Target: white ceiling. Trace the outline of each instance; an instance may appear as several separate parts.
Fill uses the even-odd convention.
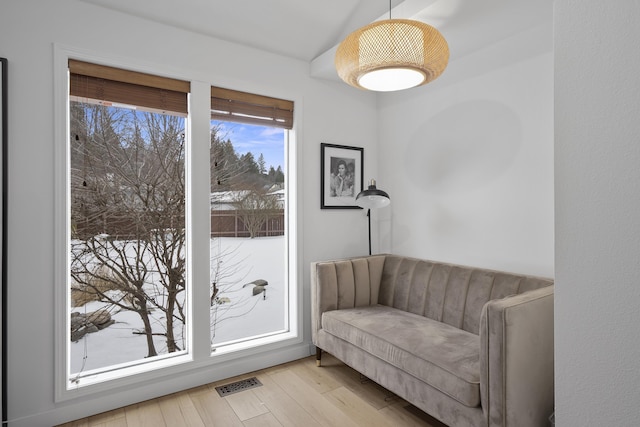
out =
[[[316,75],[329,78],[333,67],[333,53],[341,40],[352,31],[373,21],[389,17],[389,0],[324,0],[320,1],[296,0],[80,0],[85,2],[176,27],[257,48],[274,53],[310,62]],[[448,41],[451,53],[450,61],[532,27],[551,17],[553,0],[391,0],[393,18],[408,18],[423,21],[438,28]]]

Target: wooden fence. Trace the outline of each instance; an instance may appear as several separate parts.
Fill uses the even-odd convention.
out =
[[[250,237],[250,233],[244,223],[241,216],[234,210],[218,210],[211,212],[211,237]],[[258,233],[257,237],[276,236],[284,235],[284,210],[279,210],[267,218],[261,229]]]
[[[119,216],[94,216],[91,220],[87,219],[83,221],[73,223],[73,238],[86,239],[101,234],[106,234],[116,239],[131,239],[137,236],[135,222],[123,215]],[[213,210],[211,214],[211,237],[250,237],[250,233],[237,210]],[[284,235],[284,210],[279,210],[270,215],[262,226],[261,230],[257,233],[257,237],[276,236]],[[158,229],[171,229],[177,227],[182,228],[184,223],[183,218],[163,216],[160,220],[156,221]]]

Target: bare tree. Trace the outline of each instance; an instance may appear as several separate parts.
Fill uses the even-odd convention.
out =
[[[178,117],[84,103],[71,102],[71,222],[72,226],[71,269],[74,291],[103,302],[110,312],[125,310],[137,313],[143,323],[143,330],[133,332],[145,335],[148,358],[160,352],[154,343],[154,337],[162,336],[166,343],[166,352],[172,352],[184,349],[184,335],[179,332],[186,320],[184,301],[186,260],[185,221],[184,120]],[[211,289],[213,332],[218,323],[232,318],[228,311],[232,307],[245,307],[248,313],[258,301],[237,293],[238,275],[244,260],[233,261],[235,253],[218,253],[212,261],[213,272]],[[236,155],[230,140],[222,141],[214,129],[212,133],[212,182],[215,171],[222,184],[232,188],[246,188],[253,182],[246,177],[246,166],[253,156],[245,156],[242,160]],[[151,316],[152,311],[161,311],[163,316]],[[255,206],[264,208],[268,204],[255,202]],[[165,319],[160,323],[153,323],[156,318]]]
[[[254,188],[243,192],[237,192],[233,204],[237,212],[250,234],[250,238],[254,238],[258,236],[263,227],[270,217],[274,216],[278,212],[279,204],[277,197],[273,194],[268,193],[266,190]]]
[[[210,171],[211,183],[210,187],[212,192],[219,191],[228,191],[237,189],[242,187],[246,177],[246,171],[243,166],[228,135],[220,125],[212,127],[211,131],[210,154]]]
[[[135,245],[110,240],[105,236],[97,236],[84,242],[72,244],[72,253],[71,274],[78,287],[78,291],[92,294],[100,301],[108,303],[111,309],[135,311],[140,317],[142,321],[148,349],[146,357],[156,356],[157,352],[152,338],[153,334],[150,316],[149,298],[145,285],[149,280],[149,272],[145,267],[146,263],[144,254],[146,250],[144,240]]]
[[[140,112],[119,108],[110,108],[98,105],[72,103],[71,166],[71,221],[74,240],[71,253],[71,275],[79,290],[92,294],[115,309],[135,311],[142,320],[148,348],[147,357],[158,355],[152,336],[160,335],[165,337],[168,352],[181,349],[183,337],[175,337],[175,321],[184,326],[185,317],[183,292],[185,288],[184,177],[184,121],[180,117]],[[154,329],[149,314],[151,310],[163,310],[166,321],[159,332]]]
[[[225,245],[225,247],[213,252],[211,263],[212,278],[210,311],[211,343],[215,350],[215,345],[220,343],[216,334],[222,324],[250,313],[255,307],[266,299],[265,287],[269,284],[266,280],[253,278],[249,283],[247,278],[251,273],[251,268],[247,262],[247,254],[243,258],[241,249],[242,241],[237,246],[233,247]],[[256,298],[256,290],[259,286],[262,290],[263,298]],[[247,286],[253,287],[247,290]]]

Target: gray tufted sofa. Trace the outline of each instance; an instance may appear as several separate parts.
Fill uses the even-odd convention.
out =
[[[358,258],[311,263],[312,338],[317,350],[317,362],[321,365],[321,352],[326,351],[361,373],[449,426],[546,426],[554,405],[553,280],[391,255],[376,255]]]

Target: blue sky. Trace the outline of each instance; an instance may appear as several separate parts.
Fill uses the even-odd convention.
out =
[[[219,125],[223,140],[230,139],[235,149],[236,153],[240,156],[248,152],[252,152],[257,163],[260,154],[264,154],[265,164],[267,172],[272,165],[276,170],[279,165],[284,171],[284,130],[279,128],[228,122],[212,121],[212,125]]]

